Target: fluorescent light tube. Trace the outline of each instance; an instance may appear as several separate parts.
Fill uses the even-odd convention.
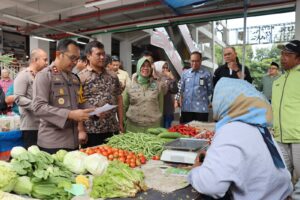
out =
[[[119,0],[102,0],[100,1],[96,1],[88,3],[87,2],[84,6],[87,8],[91,7],[105,4],[115,2]]]
[[[162,24],[169,23],[169,20],[163,20],[161,21],[157,21],[149,22],[138,24],[137,23],[136,27],[149,26],[153,25]]]
[[[72,32],[66,32],[67,34],[80,37],[89,39],[93,39],[93,38],[83,35]]]
[[[32,38],[33,38],[46,41],[55,42],[56,40],[51,39],[37,36],[32,36]]]
[[[31,24],[38,26],[40,26],[40,24],[36,22],[34,22],[30,20],[28,20],[18,17],[6,14],[4,14],[1,16],[8,18],[19,21]]]
[[[75,41],[80,44],[86,45],[87,43],[79,41]]]

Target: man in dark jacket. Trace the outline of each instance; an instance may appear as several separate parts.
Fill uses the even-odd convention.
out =
[[[249,69],[245,66],[245,70],[243,75],[242,72],[242,66],[239,62],[237,55],[237,54],[234,47],[226,47],[224,50],[224,56],[225,64],[221,66],[219,66],[217,70],[215,72],[213,78],[213,82],[214,86],[215,86],[219,79],[223,77],[234,78],[239,79],[243,79],[249,82],[250,83],[252,83],[253,80],[250,74],[250,73]]]

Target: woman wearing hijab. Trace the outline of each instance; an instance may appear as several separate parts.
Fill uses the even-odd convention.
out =
[[[158,81],[153,79],[151,65],[150,61],[147,58],[143,57],[138,60],[137,67],[137,76],[134,77],[130,85],[126,87],[123,96],[124,105],[125,121],[126,131],[135,132],[146,132],[147,128],[160,127],[162,114],[163,104],[163,96],[166,91],[166,87]]]
[[[167,92],[164,96],[163,109],[163,127],[166,128],[170,128],[173,120],[174,120],[174,112],[175,110],[173,104],[174,106],[174,96],[178,91],[177,84],[175,79],[170,70],[167,62],[165,61],[156,61],[158,62],[154,62],[154,67],[153,76],[157,78],[157,80],[161,82],[167,86]]]
[[[285,200],[292,192],[292,186],[290,174],[286,167],[276,143],[267,129],[272,124],[272,111],[270,105],[263,95],[259,92],[250,84],[243,80],[227,78],[222,78],[217,84],[214,92],[213,107],[214,119],[219,121],[216,124],[216,132],[211,145],[202,164],[196,159],[195,164],[188,177],[189,181],[196,190],[201,193],[216,198],[222,198],[229,189],[234,200]]]

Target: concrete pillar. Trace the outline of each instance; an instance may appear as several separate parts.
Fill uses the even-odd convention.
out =
[[[111,33],[107,33],[105,34],[101,34],[92,36],[94,37],[103,44],[105,48],[105,52],[108,54],[111,54],[112,48],[112,40]]]
[[[300,40],[300,0],[297,0],[296,5],[296,9],[295,14],[296,12],[295,23],[295,39]]]
[[[124,70],[128,72],[131,76],[132,72],[132,45],[130,41],[128,40],[122,40],[124,41],[120,41],[120,58],[123,64],[123,66]]]
[[[49,43],[51,42],[47,41],[38,39],[31,37],[30,36],[30,40],[29,44],[30,42],[29,48],[30,46],[30,52],[34,49],[35,49],[39,48],[44,50],[47,54],[49,59],[50,57],[50,45]]]

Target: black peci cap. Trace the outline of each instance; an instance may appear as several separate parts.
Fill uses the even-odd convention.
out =
[[[291,41],[285,45],[278,45],[278,48],[284,51],[288,51],[288,52],[300,54],[300,41],[298,40],[293,40]]]

